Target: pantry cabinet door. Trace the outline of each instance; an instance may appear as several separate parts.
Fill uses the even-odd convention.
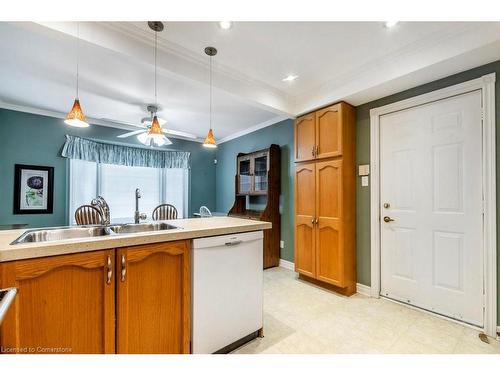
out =
[[[317,215],[316,244],[316,275],[317,279],[340,287],[344,287],[344,273],[342,215],[342,160],[333,160],[331,161],[321,162],[316,164],[316,209]]]
[[[87,353],[94,354],[115,352],[115,311],[114,250],[106,250],[0,263],[0,288],[17,287],[18,293],[5,318],[0,327],[0,342],[4,352],[37,353]]]
[[[143,354],[153,353],[160,354],[177,354],[190,352],[190,270],[189,241],[177,241],[122,248],[118,249],[116,258],[117,270],[117,352],[124,354],[138,353]]]
[[[315,117],[314,113],[305,115],[296,119],[295,124],[295,162],[306,161],[314,159],[315,141]]]
[[[316,158],[325,158],[334,157],[342,155],[342,124],[340,112],[341,104],[336,104],[316,112]]]
[[[311,277],[315,276],[315,226],[314,222],[315,218],[315,167],[314,162],[296,166],[295,177],[295,271]]]

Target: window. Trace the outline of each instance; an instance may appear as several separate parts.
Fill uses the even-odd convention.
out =
[[[141,191],[140,206],[140,213],[146,213],[150,218],[155,207],[160,204],[167,203],[174,205],[177,209],[179,218],[185,217],[187,213],[188,175],[188,169],[167,169],[143,167],[135,167],[89,162],[81,160],[70,159],[70,194],[69,215],[71,224],[75,224],[74,213],[79,206],[90,203],[98,194],[104,197],[110,207],[111,219],[115,222],[128,222],[132,220],[135,209],[135,189],[139,187]]]

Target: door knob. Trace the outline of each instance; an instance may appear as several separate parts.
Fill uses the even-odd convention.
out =
[[[388,223],[393,221],[396,221],[388,216],[386,216],[383,218],[384,222]]]

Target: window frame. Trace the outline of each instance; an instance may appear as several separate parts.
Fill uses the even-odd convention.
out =
[[[73,202],[73,191],[74,193],[73,183],[74,163],[76,159],[69,159],[68,167],[68,178],[67,182],[69,186],[67,199],[68,225],[75,225],[74,217]],[[188,218],[190,191],[190,169],[183,169],[184,172],[183,177],[183,184],[184,188],[183,195],[183,205],[181,214],[183,218]],[[167,168],[152,168],[158,170],[160,183],[159,190],[159,204],[166,204],[167,184]],[[102,194],[102,163],[96,162],[89,162],[96,164],[96,176],[95,197],[96,197]]]

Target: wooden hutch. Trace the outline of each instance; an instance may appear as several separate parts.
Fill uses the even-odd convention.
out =
[[[279,201],[281,186],[281,151],[278,145],[272,144],[270,148],[246,154],[240,152],[237,157],[237,173],[235,177],[235,201],[227,216],[230,216],[272,222],[272,229],[264,230],[263,263],[264,268],[279,266],[280,252],[280,224]]]

